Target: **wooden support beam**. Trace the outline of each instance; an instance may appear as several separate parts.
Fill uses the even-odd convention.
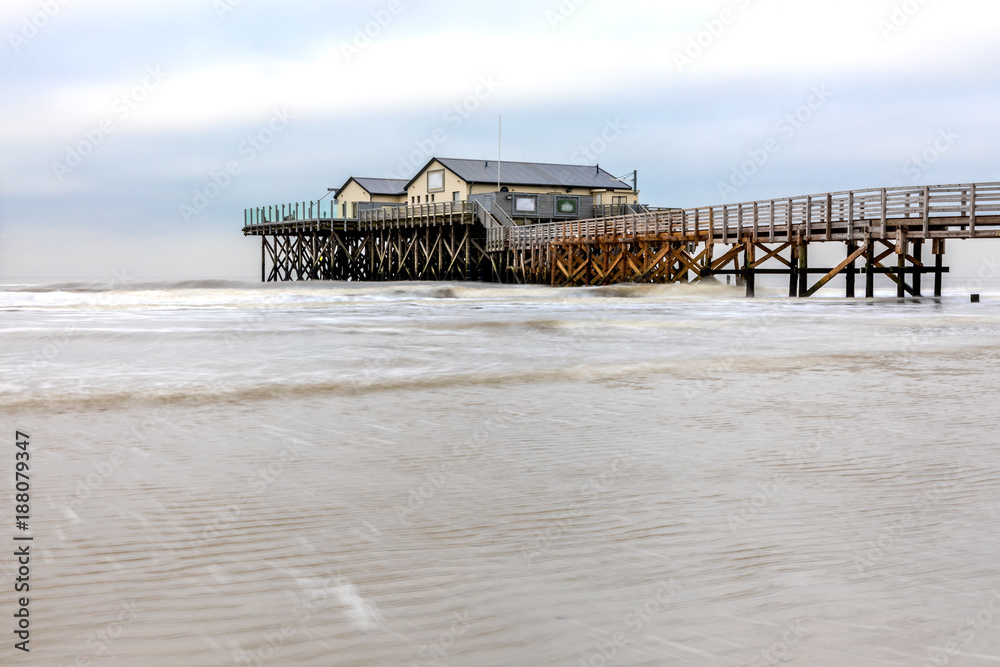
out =
[[[738,259],[740,253],[744,251],[743,245],[735,245],[721,257],[717,260],[711,263],[710,264],[710,270],[713,271],[724,268],[726,264]]]
[[[874,298],[874,279],[875,275],[874,271],[876,262],[875,259],[875,244],[870,236],[867,241],[866,254],[866,298]]]
[[[828,241],[832,240],[832,233],[833,203],[832,194],[828,194],[826,200],[826,240]]]
[[[943,262],[945,251],[945,241],[942,239],[933,241],[932,246],[932,251],[935,256],[934,287],[934,297],[941,298],[943,291]]]
[[[790,259],[791,263],[789,273],[789,297],[794,298],[798,296],[798,288],[799,284],[798,275],[798,254],[800,246],[790,243]]]
[[[925,186],[923,190],[923,234],[925,238],[928,235],[930,230],[930,187]]]
[[[813,287],[805,291],[801,296],[806,297],[810,297],[846,268],[850,265],[867,250],[867,245],[860,248],[855,248],[853,252],[839,265],[833,269],[819,280]]]
[[[906,262],[906,252],[897,254],[897,267],[898,271],[897,276],[898,276],[897,287],[897,298],[904,298],[906,295],[905,270]]]
[[[799,275],[798,296],[803,297],[807,296],[808,286],[808,242],[801,241],[799,245],[798,257],[799,261]]]
[[[972,183],[970,190],[970,197],[969,220],[970,220],[969,227],[969,237],[976,238],[977,215],[976,211],[977,201],[977,185]]]
[[[856,244],[849,242],[847,246],[848,257],[853,259],[849,259],[847,267],[845,267],[846,272],[846,298],[852,299],[856,297],[856,274],[857,274],[855,262],[858,256],[853,256],[858,247]],[[867,246],[862,250],[867,252]]]
[[[773,258],[778,260],[786,266],[791,267],[792,265],[791,261],[781,257],[779,253],[790,247],[792,244],[786,243],[781,245],[776,249],[770,250],[764,245],[759,243],[755,245],[766,253],[764,257],[755,261],[752,267],[755,269]]]

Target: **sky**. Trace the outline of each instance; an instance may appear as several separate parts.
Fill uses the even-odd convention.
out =
[[[637,170],[642,201],[651,205],[688,207],[883,186],[999,181],[1000,55],[1000,3],[977,0],[728,0],[701,2],[625,0],[509,0],[495,3],[416,0],[329,2],[298,0],[3,0],[0,14],[0,278],[28,277],[259,278],[259,241],[241,236],[244,208],[319,198],[352,176],[409,178],[432,156],[513,160],[599,165],[618,176]]]

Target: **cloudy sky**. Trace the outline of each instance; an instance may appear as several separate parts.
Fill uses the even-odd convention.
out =
[[[114,270],[141,277],[254,277],[259,269],[259,246],[240,234],[244,207],[320,197],[350,176],[408,176],[430,156],[496,158],[498,116],[502,115],[504,159],[595,164],[621,175],[638,169],[643,201],[655,205],[692,206],[895,184],[929,184],[1000,180],[997,126],[1000,4],[983,0],[731,0],[696,2],[621,0],[509,0],[495,3],[416,0],[329,2],[290,0],[5,0],[0,6],[0,276],[110,276]]]

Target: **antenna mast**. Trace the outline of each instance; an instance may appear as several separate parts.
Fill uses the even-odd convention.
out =
[[[500,192],[501,174],[501,167],[502,133],[502,115],[499,116],[498,137],[498,142],[497,183],[497,191]]]

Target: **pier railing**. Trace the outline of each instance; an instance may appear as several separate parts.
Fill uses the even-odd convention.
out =
[[[443,202],[403,206],[389,206],[359,211],[359,226],[363,229],[384,226],[394,227],[401,226],[419,226],[437,224],[444,222],[452,222],[471,221],[476,215],[476,201],[462,201],[458,202]]]
[[[312,200],[244,209],[244,227],[250,227],[287,222],[323,221],[331,220],[336,217],[336,202],[332,200]]]
[[[758,242],[862,241],[869,237],[885,239],[916,238],[1000,238],[1000,183],[887,188],[851,191],[687,209],[668,209],[586,220],[553,222],[505,229],[506,245],[512,248],[524,248],[557,241],[586,241],[600,238],[669,235],[679,240],[702,241],[710,239],[717,243],[738,243],[748,239]]]
[[[643,204],[628,204],[621,203],[617,204],[594,204],[593,218],[599,218],[616,217],[634,214],[674,210],[674,209],[659,207],[653,207]]]

